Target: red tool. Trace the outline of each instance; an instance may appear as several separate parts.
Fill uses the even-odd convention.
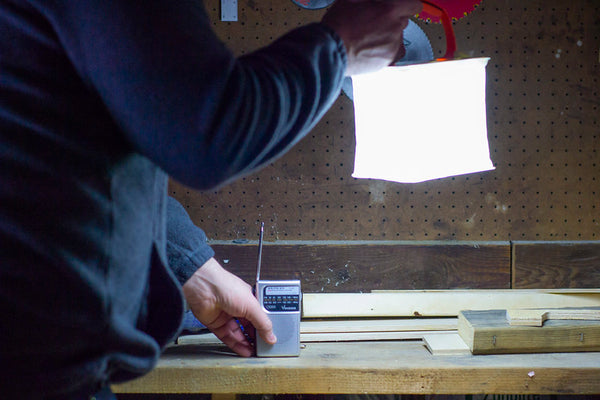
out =
[[[440,61],[453,59],[456,51],[456,39],[452,25],[452,21],[447,11],[443,7],[438,4],[436,4],[429,0],[421,0],[423,4],[423,12],[436,17],[441,21],[445,32],[446,40],[446,52],[444,56],[436,60]]]
[[[435,0],[434,3],[444,9],[452,20],[458,20],[464,17],[471,12],[483,1],[481,0]],[[439,15],[424,10],[423,12],[418,15],[418,18],[427,22],[439,23],[440,19]]]

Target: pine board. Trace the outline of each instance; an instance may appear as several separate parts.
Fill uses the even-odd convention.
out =
[[[424,335],[435,335],[456,332],[457,328],[457,318],[419,319],[367,320],[345,320],[301,321],[300,328],[300,339],[302,343],[319,342],[362,341],[385,340],[421,340]],[[192,344],[215,345],[221,344],[220,340],[214,335],[210,334],[190,335],[182,336],[177,340],[178,345]]]
[[[428,334],[423,336],[423,341],[429,351],[434,355],[457,355],[472,354],[469,348],[457,332],[451,332],[437,335]]]
[[[319,320],[305,320],[301,321],[300,328],[301,334],[316,333],[381,332],[418,331],[428,331],[451,330],[457,329],[457,318],[406,318],[404,319],[383,319]]]
[[[600,290],[587,289],[582,292],[575,290],[553,290],[549,291],[539,290],[476,290],[402,291],[367,293],[303,293],[303,318],[400,317],[419,316],[426,317],[457,316],[461,310],[476,309],[484,310],[499,308],[507,309],[516,308],[550,308],[573,307],[594,307],[600,306]]]

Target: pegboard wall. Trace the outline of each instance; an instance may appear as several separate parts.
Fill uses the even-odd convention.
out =
[[[315,129],[285,156],[261,171],[214,192],[200,193],[171,181],[170,193],[184,204],[196,224],[203,228],[211,240],[257,239],[259,222],[264,220],[266,240],[590,240],[600,240],[600,111],[600,53],[600,2],[596,0],[495,1],[485,0],[471,14],[454,23],[459,51],[468,55],[491,57],[487,70],[487,108],[490,151],[496,170],[415,184],[404,184],[352,178],[354,147],[353,104],[343,94]],[[239,0],[239,22],[219,22],[219,1],[207,0],[205,4],[214,22],[214,29],[236,54],[243,54],[265,45],[292,28],[320,19],[324,12],[301,9],[288,0]],[[418,22],[429,37],[437,54],[443,55],[445,43],[441,26]]]

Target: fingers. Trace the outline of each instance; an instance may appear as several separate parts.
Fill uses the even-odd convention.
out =
[[[347,55],[347,67],[346,74],[351,75],[375,71],[385,67],[396,60],[399,55],[403,55],[402,33],[408,23],[408,18],[422,11],[422,3],[418,0],[338,0],[323,17],[322,22],[334,30],[343,41]]]
[[[223,312],[211,326],[207,326],[221,341],[237,354],[243,357],[250,357],[253,353],[253,346],[248,341],[239,323],[230,316],[224,313]]]
[[[206,326],[220,339],[234,351],[243,356],[248,356],[252,354],[252,348],[238,324],[233,318],[243,318],[249,321],[256,329],[261,338],[267,343],[274,344],[277,340],[272,329],[272,323],[252,293],[250,285],[231,273],[222,268],[216,260],[210,259],[184,284],[183,289],[186,299],[196,318]]]

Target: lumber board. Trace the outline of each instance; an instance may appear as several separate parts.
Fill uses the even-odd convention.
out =
[[[585,307],[593,307],[600,306],[600,290],[588,289],[582,292],[575,290],[560,290],[554,289],[550,291],[538,290],[472,290],[404,291],[365,293],[303,293],[303,318],[406,317],[411,316],[432,317],[457,316],[461,310],[477,309],[482,310],[490,309]]]
[[[547,352],[567,352],[600,351],[600,321],[562,320],[547,320],[543,327],[521,326],[511,326],[506,317],[506,310],[463,310],[458,316],[458,332],[474,354],[534,353]]]
[[[510,246],[509,242],[457,243],[424,242],[418,243],[373,241],[356,243],[327,241],[303,242],[282,242],[264,242],[262,257],[262,273],[264,279],[299,279],[305,292],[359,292],[369,289],[449,289],[462,288],[477,289],[510,288]],[[253,242],[246,244],[218,243],[210,243],[217,258],[223,266],[249,283],[253,283],[255,275],[257,244]]]
[[[595,288],[600,287],[600,241],[574,242],[518,242],[513,242],[512,270],[513,274],[512,287],[521,289],[534,288]]]
[[[300,333],[300,341],[303,343],[326,342],[348,342],[398,340],[422,340],[425,335],[433,336],[452,333],[456,333],[456,326],[454,329],[444,330],[418,330],[394,331],[370,331],[362,332],[358,331],[352,332],[332,332]],[[177,341],[177,345],[187,345],[191,344],[202,345],[222,345],[222,342],[213,333],[204,333],[206,334],[180,336]]]
[[[112,387],[116,393],[235,393],[262,394],[266,393],[311,394],[367,393],[374,394],[454,394],[475,393],[508,394],[512,393],[533,394],[568,393],[589,394],[600,393],[599,366],[600,353],[579,353],[490,355],[485,357],[468,355],[433,356],[420,341],[381,341],[372,342],[308,343],[298,358],[240,358],[221,347],[190,345],[168,348],[152,372],[136,380]]]
[[[301,334],[316,333],[336,333],[359,332],[387,332],[410,331],[426,331],[453,330],[457,330],[457,318],[405,318],[401,319],[361,319],[339,320],[303,320],[300,324],[300,330]]]
[[[301,334],[300,339],[302,343],[319,342],[346,342],[373,341],[396,340],[422,340],[425,335],[435,336],[436,335],[451,333],[456,331],[415,331],[410,331],[364,332],[350,332],[328,333],[311,333]]]
[[[458,355],[471,354],[471,350],[457,332],[451,332],[447,333],[434,335],[428,334],[423,336],[423,341],[429,351],[434,355]]]
[[[542,326],[545,321],[549,319],[574,320],[600,320],[600,308],[563,308],[559,309],[511,309],[507,310],[506,315],[510,325],[535,326]]]
[[[360,341],[385,340],[421,340],[425,334],[431,334],[457,332],[457,318],[406,318],[402,319],[336,320],[318,320],[300,321],[300,339],[302,343],[317,342]],[[212,333],[180,336],[177,341],[178,345],[194,344],[203,345],[220,345],[221,341]]]

